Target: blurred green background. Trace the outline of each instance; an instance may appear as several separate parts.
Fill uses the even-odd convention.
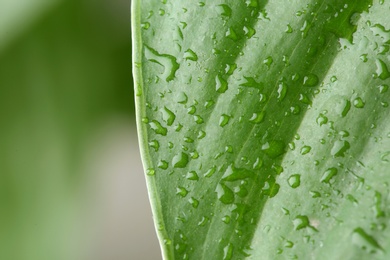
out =
[[[0,260],[111,259],[161,259],[155,236],[138,149],[135,126],[131,68],[130,0],[0,0],[0,211]]]

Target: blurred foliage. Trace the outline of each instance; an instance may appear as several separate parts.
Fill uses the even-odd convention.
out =
[[[0,51],[0,228],[0,259],[79,259],[83,250],[80,244],[86,234],[79,233],[82,203],[76,203],[82,177],[81,160],[86,138],[101,121],[109,117],[119,114],[132,118],[133,108],[131,69],[131,56],[128,1],[104,1],[76,0],[62,2],[45,12],[4,47]]]

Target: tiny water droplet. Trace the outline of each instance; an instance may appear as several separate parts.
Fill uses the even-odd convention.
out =
[[[190,180],[194,180],[195,181],[199,180],[199,178],[198,174],[194,171],[191,171],[187,173],[186,178],[186,179]]]
[[[295,217],[293,221],[294,228],[295,230],[299,230],[310,226],[310,223],[308,217],[304,215],[299,215]]]
[[[187,113],[191,115],[195,114],[196,110],[196,107],[193,105],[191,106],[187,109]]]
[[[238,39],[237,33],[235,31],[232,27],[229,27],[229,28],[225,35],[226,37],[231,39],[235,41],[239,40]]]
[[[376,59],[376,64],[377,68],[376,73],[378,75],[380,79],[385,80],[390,77],[390,73],[385,62],[380,59]]]
[[[155,174],[155,170],[153,168],[149,168],[148,170],[147,168],[146,174],[150,176],[154,176]]]
[[[231,220],[231,217],[227,215],[223,217],[222,220],[225,224],[229,224]]]
[[[216,77],[216,91],[219,93],[225,93],[228,88],[228,84],[226,80],[225,79],[224,80],[222,76],[218,74]]]
[[[266,143],[262,146],[262,150],[271,158],[276,158],[281,155],[285,153],[285,146],[284,142],[276,140],[273,140]]]
[[[221,116],[219,122],[219,126],[223,127],[227,125],[228,124],[231,117],[225,114],[224,114],[222,115]]]
[[[267,58],[263,60],[263,64],[265,64],[269,69],[270,67],[271,66],[273,62],[273,58],[270,56],[267,57]]]
[[[283,82],[279,83],[277,92],[278,94],[277,98],[279,100],[277,101],[281,101],[285,98],[287,91],[287,84]]]
[[[352,243],[369,253],[383,252],[383,248],[382,248],[374,237],[368,234],[360,227],[358,227],[353,231],[352,236]]]
[[[232,204],[234,201],[235,197],[233,191],[223,183],[219,183],[217,186],[216,190],[218,199],[223,203],[226,204]]]
[[[310,152],[311,151],[311,147],[309,146],[303,146],[300,151],[301,155],[304,155]]]
[[[171,81],[175,78],[175,74],[177,70],[178,70],[180,66],[177,62],[176,58],[174,56],[166,54],[161,54],[152,48],[146,45],[145,46],[145,57],[150,61],[160,65],[164,67],[164,72],[162,75],[165,79],[167,82]]]
[[[257,34],[256,33],[256,30],[253,28],[247,25],[243,27],[245,35],[248,39],[249,39],[253,37],[253,35]]]
[[[257,124],[263,122],[265,114],[265,112],[263,111],[257,113],[253,113],[251,118],[248,120],[252,123]]]
[[[196,61],[198,60],[198,56],[197,55],[193,50],[189,49],[188,50],[184,52],[184,59],[189,60]]]
[[[182,152],[177,155],[173,157],[172,161],[172,165],[176,168],[185,168],[187,165],[189,161],[189,158],[187,154],[183,152]]]
[[[323,175],[320,180],[321,182],[329,184],[332,178],[336,175],[337,175],[338,171],[336,168],[332,167],[333,168],[328,168],[323,174]]]
[[[310,73],[312,74],[309,74],[305,76],[303,81],[303,85],[309,87],[313,87],[317,85],[319,81],[318,77],[317,76],[317,75]]]
[[[163,127],[158,121],[155,120],[151,120],[153,121],[149,123],[149,124],[152,130],[154,130],[155,133],[160,135],[165,136],[167,135],[167,128]]]
[[[183,187],[178,187],[176,190],[176,194],[181,196],[182,197],[186,197],[187,193],[188,195],[188,190]]]
[[[216,171],[217,167],[215,165],[209,169],[204,175],[204,177],[211,177]]]
[[[288,179],[288,182],[289,186],[295,189],[296,188],[300,186],[300,176],[301,178],[300,174],[295,174],[291,175]]]
[[[168,162],[164,161],[166,160],[162,160],[158,163],[157,167],[161,169],[165,169],[164,170],[168,168]]]
[[[332,156],[337,157],[344,157],[346,152],[348,151],[350,147],[350,143],[348,141],[342,140],[337,140],[334,144],[334,145],[331,151]]]
[[[365,102],[359,97],[358,97],[354,99],[353,104],[356,108],[364,108],[365,104]]]
[[[350,110],[351,106],[351,102],[348,100],[343,100],[344,104],[344,107],[341,113],[341,116],[344,117],[347,115]]]
[[[327,124],[328,120],[328,119],[324,114],[320,113],[316,120],[317,124],[319,124],[321,126],[325,124]]]
[[[167,123],[168,126],[171,126],[174,122],[176,118],[175,114],[170,110],[166,107],[164,107],[164,109],[162,111],[163,120]]]
[[[155,148],[153,149],[157,152],[158,151],[160,146],[158,141],[156,140],[151,140],[153,141],[149,142],[149,146],[153,148]]]
[[[221,5],[217,5],[221,8],[220,9],[219,11],[221,15],[227,17],[231,17],[232,13],[232,10],[228,5],[224,4],[219,4]]]
[[[188,201],[194,208],[198,208],[199,202],[198,200],[193,197],[191,197]]]
[[[194,121],[198,124],[202,124],[204,121],[202,117],[198,115],[195,115],[194,117]]]
[[[232,243],[230,243],[222,250],[224,251],[223,260],[231,260],[233,255],[233,248],[234,248]]]

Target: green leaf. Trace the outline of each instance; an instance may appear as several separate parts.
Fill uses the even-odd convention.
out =
[[[236,0],[202,2],[163,0],[135,0],[132,8],[134,73],[139,134],[144,166],[151,173],[147,178],[151,202],[164,257],[170,259],[281,259],[290,258],[313,259],[389,259],[390,245],[389,223],[390,219],[389,190],[390,131],[389,108],[390,28],[389,1],[287,0],[276,1]],[[166,108],[171,112],[171,121],[167,120]]]

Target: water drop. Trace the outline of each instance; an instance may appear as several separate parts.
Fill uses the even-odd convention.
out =
[[[166,125],[171,126],[174,122],[176,117],[174,113],[166,107],[163,107],[165,108],[160,112],[162,112],[163,120],[168,124]]]
[[[267,57],[267,58],[263,60],[263,64],[265,64],[269,69],[270,67],[273,62],[273,58],[271,56]]]
[[[295,230],[299,230],[308,227],[310,227],[310,223],[308,217],[303,215],[297,215],[293,221],[294,228]]]
[[[177,70],[178,70],[180,65],[178,64],[176,59],[174,56],[166,54],[160,54],[155,50],[146,45],[145,46],[145,57],[150,61],[160,65],[164,67],[164,72],[162,75],[165,79],[167,82],[171,81],[175,78],[175,74]]]
[[[149,168],[148,170],[147,168],[146,174],[150,176],[154,176],[155,174],[155,170],[153,168]]]
[[[311,151],[311,147],[309,146],[303,146],[300,151],[301,155],[304,155],[310,152]]]
[[[296,188],[300,186],[300,176],[301,178],[300,174],[295,174],[291,175],[288,179],[288,182],[289,186],[295,189]]]
[[[389,88],[389,86],[385,84],[378,86],[380,94],[383,94],[387,92]]]
[[[379,77],[380,79],[385,80],[390,77],[390,73],[387,67],[386,63],[379,59],[376,59],[376,64],[377,68],[376,73]]]
[[[188,190],[183,187],[178,187],[176,190],[176,194],[181,196],[182,197],[186,197],[187,193],[188,195]]]
[[[219,183],[217,186],[216,190],[218,199],[223,203],[226,204],[232,204],[234,201],[234,194],[232,190],[224,184],[223,183]]]
[[[149,124],[152,130],[154,130],[155,133],[158,134],[165,136],[167,135],[167,128],[163,127],[158,121],[154,120],[151,120],[153,121],[149,123]]]
[[[304,77],[303,84],[305,86],[309,87],[313,87],[317,85],[319,81],[318,77],[314,74],[311,73]]]
[[[342,140],[337,140],[334,144],[334,145],[331,151],[332,156],[337,157],[344,157],[346,152],[348,151],[350,147],[350,143],[348,141]]]
[[[348,100],[343,100],[344,104],[344,107],[341,113],[341,116],[344,117],[347,115],[350,110],[351,106],[351,102]]]
[[[379,251],[383,251],[382,247],[378,243],[375,238],[365,232],[362,228],[358,227],[353,231],[352,236],[352,243],[369,253],[375,253]]]
[[[204,175],[204,177],[210,177],[215,173],[217,168],[215,167],[217,166],[214,166],[208,170]]]
[[[285,98],[287,91],[287,84],[283,82],[279,83],[277,92],[278,94],[277,98],[279,100],[277,101],[281,101]]]
[[[161,169],[165,169],[164,170],[168,168],[168,162],[164,161],[166,160],[161,160],[158,164],[158,166],[157,167]]]
[[[198,60],[198,56],[197,55],[193,50],[189,49],[188,50],[184,52],[184,59],[189,60],[196,61]]]
[[[155,148],[153,149],[157,152],[158,151],[160,146],[158,141],[156,140],[151,140],[153,141],[149,142],[149,146],[153,148]]]
[[[231,17],[232,13],[232,9],[227,5],[225,4],[221,4],[217,6],[221,8],[220,9],[219,11],[221,15],[227,17]]]
[[[187,201],[195,208],[197,208],[199,204],[199,201],[193,197],[192,197]]]
[[[218,74],[216,77],[216,90],[218,93],[222,93],[226,92],[226,91],[228,88],[228,84],[226,80],[225,79],[224,80],[222,76]]]
[[[225,35],[226,37],[231,39],[235,41],[238,40],[238,37],[235,31],[232,27],[229,27],[229,28]]]
[[[229,224],[231,220],[231,217],[227,215],[223,217],[222,220],[225,224]]]
[[[194,171],[191,171],[187,173],[186,178],[186,179],[190,180],[194,180],[195,181],[199,180],[199,178],[198,174]]]
[[[256,33],[256,30],[255,29],[251,27],[246,25],[243,29],[244,29],[245,36],[249,39],[253,37],[253,35],[257,34]]]
[[[185,168],[187,165],[189,161],[189,158],[187,154],[183,152],[182,152],[177,155],[173,157],[172,161],[172,165],[176,168]]]
[[[228,260],[232,259],[233,253],[233,245],[234,244],[230,243],[222,250],[224,251],[223,260]]]
[[[222,115],[221,116],[219,122],[219,126],[223,127],[227,125],[228,124],[231,117],[225,114],[224,114]]]
[[[292,33],[293,31],[293,30],[290,24],[287,24],[287,27],[285,31],[287,33]]]
[[[265,112],[263,111],[257,113],[253,113],[251,118],[248,120],[252,123],[257,124],[263,122],[265,114]]]
[[[262,146],[262,150],[271,158],[273,159],[285,153],[285,146],[284,142],[276,140],[272,140],[272,141],[266,143]]]
[[[195,114],[196,110],[196,107],[193,105],[191,106],[187,109],[187,113],[191,115]]]
[[[356,108],[364,108],[365,104],[365,102],[359,97],[358,97],[354,99],[353,104]]]
[[[194,121],[198,124],[202,124],[204,121],[202,117],[198,115],[195,115],[194,117]]]
[[[319,124],[321,126],[327,123],[328,121],[328,119],[324,114],[320,113],[316,120],[317,124]]]
[[[328,168],[324,173],[320,180],[321,182],[329,184],[332,178],[336,175],[337,175],[338,171],[336,168],[332,167],[333,168]]]

